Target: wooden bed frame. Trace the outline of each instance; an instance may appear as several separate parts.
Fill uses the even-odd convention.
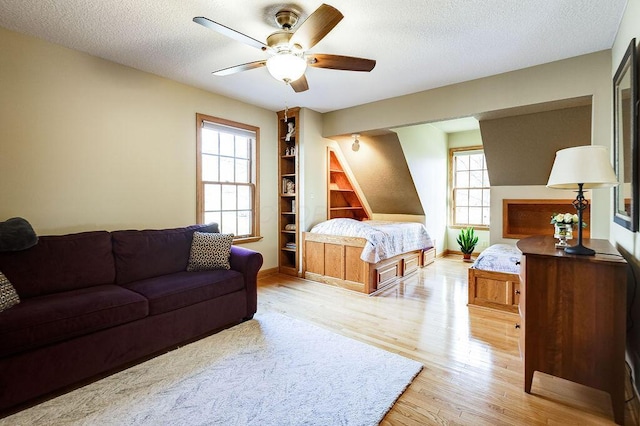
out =
[[[424,250],[414,250],[374,264],[366,262],[359,258],[367,242],[365,238],[349,237],[303,232],[303,278],[372,295],[397,282],[401,279],[417,271],[419,267],[425,266],[435,261],[435,248]]]
[[[468,271],[468,304],[470,305],[496,309],[503,311],[514,313],[518,313],[518,308],[520,292],[520,278],[518,274],[475,269],[471,266]]]

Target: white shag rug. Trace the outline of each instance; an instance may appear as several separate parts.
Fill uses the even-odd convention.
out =
[[[270,313],[256,315],[255,319],[203,339],[1,420],[0,425],[259,425],[377,425],[422,368],[420,363],[283,315]]]

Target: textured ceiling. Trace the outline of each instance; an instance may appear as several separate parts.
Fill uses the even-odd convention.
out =
[[[272,16],[285,4],[262,0],[0,0],[0,26],[37,37],[135,68],[276,111],[287,105],[305,107],[321,112],[325,112],[487,76],[611,48],[626,4],[623,0],[326,0],[346,16],[311,52],[347,55],[375,59],[378,63],[371,73],[350,72],[311,68],[306,72],[310,90],[298,94],[271,77],[264,68],[223,77],[212,76],[210,71],[266,58],[267,54],[191,22],[194,16],[205,16],[261,41],[277,29]],[[320,5],[322,1],[304,1],[293,5],[302,12],[302,20]]]

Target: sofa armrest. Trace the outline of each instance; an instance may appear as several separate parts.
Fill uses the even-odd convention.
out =
[[[246,318],[250,318],[257,312],[257,274],[263,263],[263,258],[262,254],[256,251],[236,246],[232,246],[230,260],[231,269],[243,273],[247,292],[247,313]]]

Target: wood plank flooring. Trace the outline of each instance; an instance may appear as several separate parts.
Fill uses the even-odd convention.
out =
[[[373,297],[330,286],[280,274],[259,278],[258,312],[272,311],[310,322],[335,332],[421,362],[424,368],[386,416],[381,425],[595,425],[614,424],[608,394],[539,373],[535,373],[531,396],[523,391],[523,366],[518,347],[517,315],[467,306],[467,267],[457,256],[441,258],[395,286]],[[625,425],[637,425],[637,419],[627,403]]]

